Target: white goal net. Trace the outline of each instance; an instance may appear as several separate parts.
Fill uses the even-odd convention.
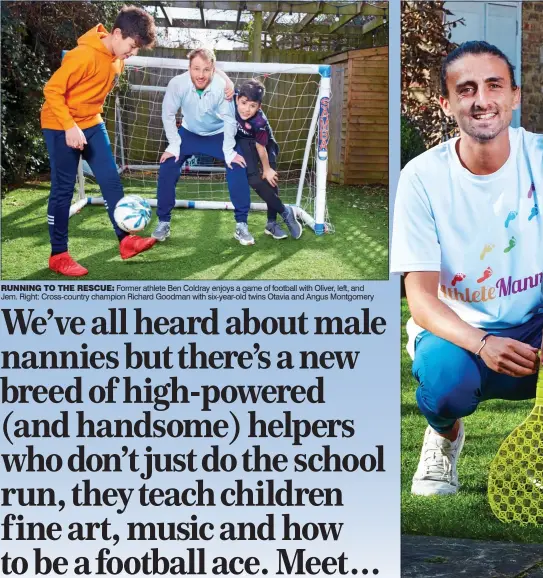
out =
[[[277,161],[280,196],[284,203],[294,206],[300,218],[318,234],[332,231],[326,204],[326,178],[329,131],[330,65],[217,62],[217,67],[223,70],[237,87],[245,80],[255,77],[265,84],[266,92],[262,107],[269,121],[280,150]],[[106,102],[103,116],[110,135],[114,155],[126,194],[136,194],[146,197],[155,207],[159,160],[167,145],[161,118],[163,97],[170,78],[188,71],[188,60],[146,57],[131,57],[126,62],[125,73]],[[204,155],[195,155],[183,164],[176,190],[176,207],[195,209],[232,209],[226,183],[224,163]],[[85,189],[85,181],[92,181],[93,175],[87,164],[83,161],[80,168],[76,203],[72,206],[72,213],[79,210],[86,204],[102,204],[101,197],[89,196]],[[265,210],[266,206],[255,192],[251,190],[251,210]],[[180,127],[182,115],[182,109],[178,114],[178,123]]]

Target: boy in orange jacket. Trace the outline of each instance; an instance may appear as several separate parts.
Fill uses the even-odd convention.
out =
[[[110,33],[100,24],[79,38],[77,47],[66,54],[60,67],[44,87],[45,102],[41,112],[41,125],[50,158],[51,172],[51,189],[48,206],[48,222],[52,250],[48,265],[51,270],[66,276],[77,277],[88,274],[87,269],[76,262],[68,252],[68,228],[69,212],[75,184],[78,166],[81,155],[88,162],[100,187],[111,222],[120,242],[120,255],[125,260],[151,247],[157,240],[127,234],[120,230],[113,217],[115,206],[124,193],[101,113],[106,96],[113,87],[117,76],[123,72],[125,59],[137,53],[140,47],[149,47],[154,44],[156,32],[153,17],[142,9],[131,6],[123,8],[117,17]]]

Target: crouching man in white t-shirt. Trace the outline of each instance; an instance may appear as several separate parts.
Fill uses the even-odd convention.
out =
[[[419,383],[416,395],[418,405],[428,422],[420,462],[412,483],[412,493],[421,495],[454,494],[459,488],[456,463],[464,443],[464,429],[461,418],[474,412],[480,402],[489,399],[519,400],[535,397],[543,323],[543,220],[540,206],[543,199],[543,136],[510,127],[513,112],[520,104],[520,89],[515,83],[512,65],[499,49],[484,42],[467,42],[450,53],[443,62],[441,77],[441,104],[444,114],[455,117],[461,136],[434,147],[407,164],[401,174],[396,198],[390,271],[404,273],[407,298],[412,316],[407,325],[409,340],[408,349],[413,359],[413,373]]]

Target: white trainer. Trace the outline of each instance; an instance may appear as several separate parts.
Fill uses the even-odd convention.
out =
[[[463,447],[465,438],[463,423],[461,419],[458,434],[456,441],[452,442],[436,433],[429,425],[426,430],[419,465],[413,478],[411,492],[414,495],[428,496],[435,495],[448,495],[457,493],[459,486],[457,470],[457,461]]]

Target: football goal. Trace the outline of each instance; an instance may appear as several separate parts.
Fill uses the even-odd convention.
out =
[[[258,78],[267,88],[262,107],[269,120],[280,149],[278,160],[279,188],[281,199],[294,207],[300,219],[318,235],[333,231],[326,206],[326,185],[329,133],[329,111],[331,66],[325,65],[230,62],[217,62],[216,66],[225,72],[236,86],[251,78]],[[103,116],[108,129],[114,155],[126,194],[144,195],[155,208],[159,160],[167,145],[161,118],[162,100],[170,78],[188,71],[188,60],[150,57],[132,57],[126,60],[125,72],[106,102]],[[196,155],[186,161],[182,168],[176,191],[176,207],[188,209],[232,209],[227,188],[224,163],[203,155]],[[90,196],[85,183],[94,179],[90,167],[82,160],[79,171],[75,202],[72,206],[72,214],[89,204],[104,204],[100,197]],[[251,210],[266,210],[266,204],[251,190]],[[178,114],[178,126],[181,126],[182,113],[181,109]]]

